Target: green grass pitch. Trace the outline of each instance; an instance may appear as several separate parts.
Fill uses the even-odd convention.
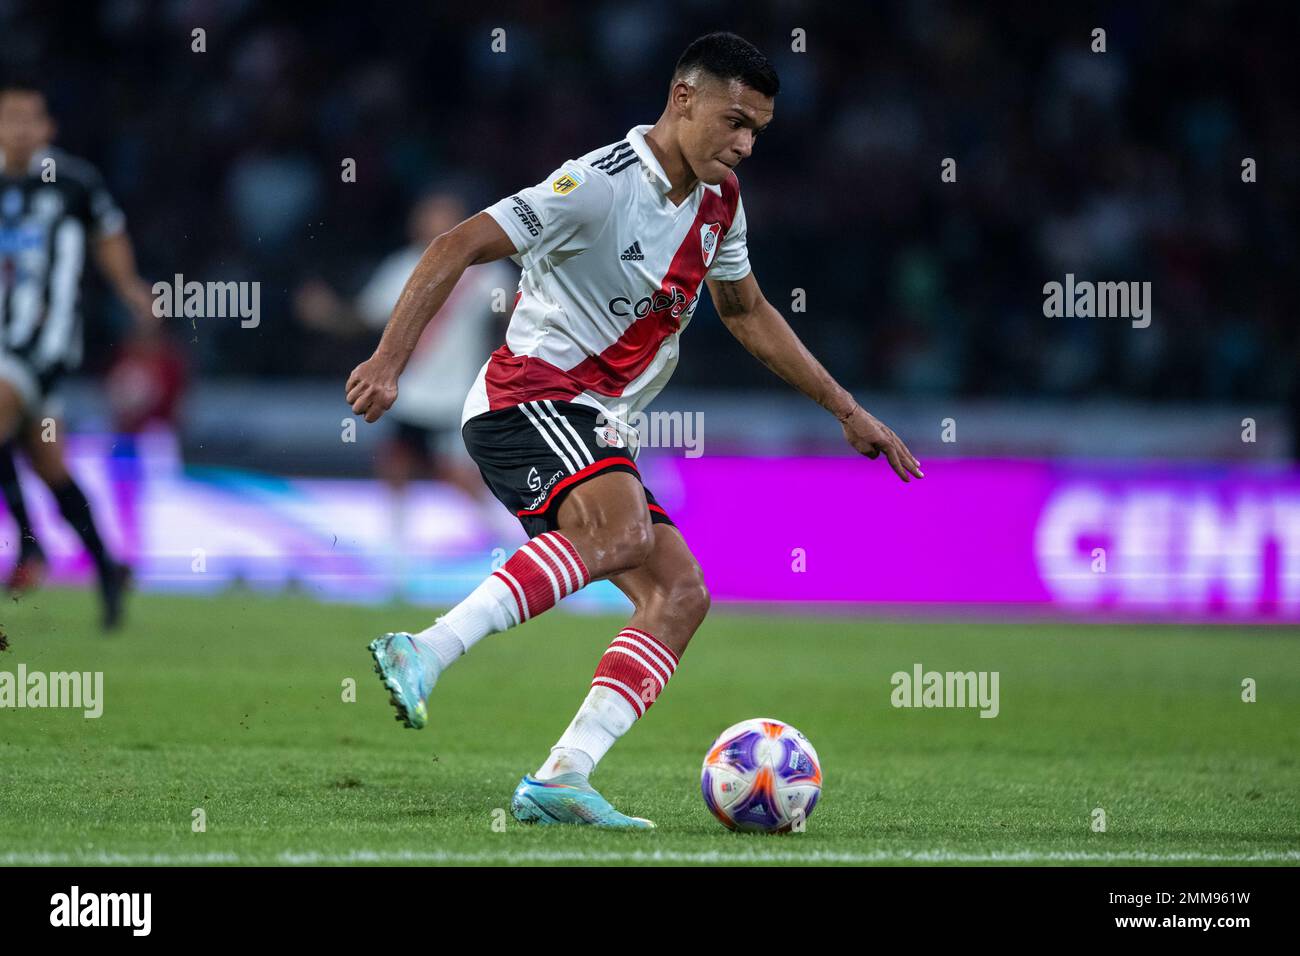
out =
[[[137,595],[124,633],[102,638],[88,593],[53,589],[4,606],[0,620],[11,647],[0,655],[0,671],[103,671],[105,712],[96,720],[70,710],[0,709],[0,864],[191,863],[631,864],[826,863],[1300,864],[1300,633],[1285,629],[1040,623],[967,623],[746,614],[715,608],[658,705],[612,750],[592,780],[620,809],[656,820],[657,831],[636,833],[525,827],[507,816],[509,797],[522,772],[535,770],[585,694],[595,662],[624,619],[551,613],[513,632],[487,638],[445,675],[430,701],[430,727],[419,732],[401,728],[372,669],[365,643],[382,630],[423,627],[434,616],[425,609],[331,606],[305,599],[233,594],[210,599]],[[773,837],[727,833],[706,811],[699,790],[700,760],[713,737],[732,722],[754,716],[775,716],[803,729],[821,753],[824,793],[804,833]],[[918,662],[928,669],[1000,672],[1000,716],[982,720],[974,710],[892,708],[890,676]],[[1258,701],[1241,701],[1242,679],[1257,681]],[[1092,830],[1094,808],[1106,811],[1106,832]],[[343,701],[346,678],[356,680],[356,702]],[[193,832],[194,811],[206,814],[206,831]]]

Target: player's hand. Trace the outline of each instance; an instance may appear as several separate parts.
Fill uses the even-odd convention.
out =
[[[900,438],[887,426],[859,406],[842,422],[845,437],[858,452],[873,460],[883,453],[901,481],[910,482],[909,475],[924,479],[924,474],[915,458]]]
[[[354,413],[364,416],[366,422],[374,423],[393,405],[398,395],[397,375],[388,365],[375,356],[355,368],[349,377],[346,388],[346,398]]]
[[[152,337],[161,329],[161,320],[154,314],[154,299],[151,288],[142,278],[124,284],[118,294],[131,312],[136,333],[145,337]]]

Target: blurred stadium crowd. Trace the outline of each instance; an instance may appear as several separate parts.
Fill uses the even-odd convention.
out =
[[[1294,312],[1300,148],[1294,53],[1280,38],[1297,36],[1297,6],[1234,4],[1118,2],[1087,6],[1014,2],[978,14],[952,3],[752,3],[724,12],[713,3],[624,0],[618,3],[370,4],[271,5],[231,0],[6,3],[0,1],[0,60],[45,84],[64,147],[98,165],[126,212],[146,278],[261,282],[263,320],[255,330],[216,318],[174,328],[193,369],[204,377],[342,376],[371,349],[371,338],[326,335],[293,318],[296,292],[315,278],[352,293],[405,238],[408,210],[429,188],[453,189],[472,210],[544,177],[556,165],[659,117],[672,64],[689,39],[715,28],[733,29],[769,53],[783,81],[774,124],[739,172],[750,223],[750,254],[767,297],[788,312],[793,289],[806,290],[807,313],[789,315],[810,346],[842,381],[908,396],[1072,396],[1224,401],[1288,399],[1300,350]],[[1084,279],[1152,282],[1155,319],[1138,331],[1125,320],[1044,318],[1042,286],[1071,272]],[[706,309],[696,318],[676,381],[698,387],[763,385],[770,374],[738,348]],[[87,372],[106,370],[126,324],[109,295],[87,300]],[[1107,53],[1090,53],[1092,28],[1106,28]],[[957,183],[940,182],[942,158],[957,159]],[[1242,183],[1242,158],[1257,160],[1258,183]],[[790,52],[793,28],[806,30],[807,53]],[[342,159],[356,159],[357,182],[341,182]],[[206,53],[191,52],[193,28],[206,29]],[[504,28],[508,52],[491,52],[493,29]]]

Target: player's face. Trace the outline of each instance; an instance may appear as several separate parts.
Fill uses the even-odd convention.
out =
[[[0,152],[21,158],[27,157],[48,143],[53,136],[53,125],[46,110],[44,98],[40,93],[21,91],[8,91],[0,94]]]
[[[738,80],[722,81],[706,81],[697,89],[680,127],[679,140],[685,157],[699,181],[713,185],[721,184],[735,167],[752,152],[757,135],[770,121],[773,114],[773,99],[746,86]]]

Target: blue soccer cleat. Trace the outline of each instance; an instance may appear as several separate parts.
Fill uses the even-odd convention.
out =
[[[628,816],[619,812],[578,773],[566,773],[541,782],[526,774],[516,789],[511,802],[512,815],[523,823],[587,825],[610,828],[652,829],[656,825],[647,819]]]
[[[402,632],[386,634],[367,645],[375,662],[375,669],[389,691],[391,701],[397,711],[397,718],[409,728],[422,729],[427,723],[426,698],[433,688],[442,670],[436,656],[422,653],[414,643],[410,634]]]

